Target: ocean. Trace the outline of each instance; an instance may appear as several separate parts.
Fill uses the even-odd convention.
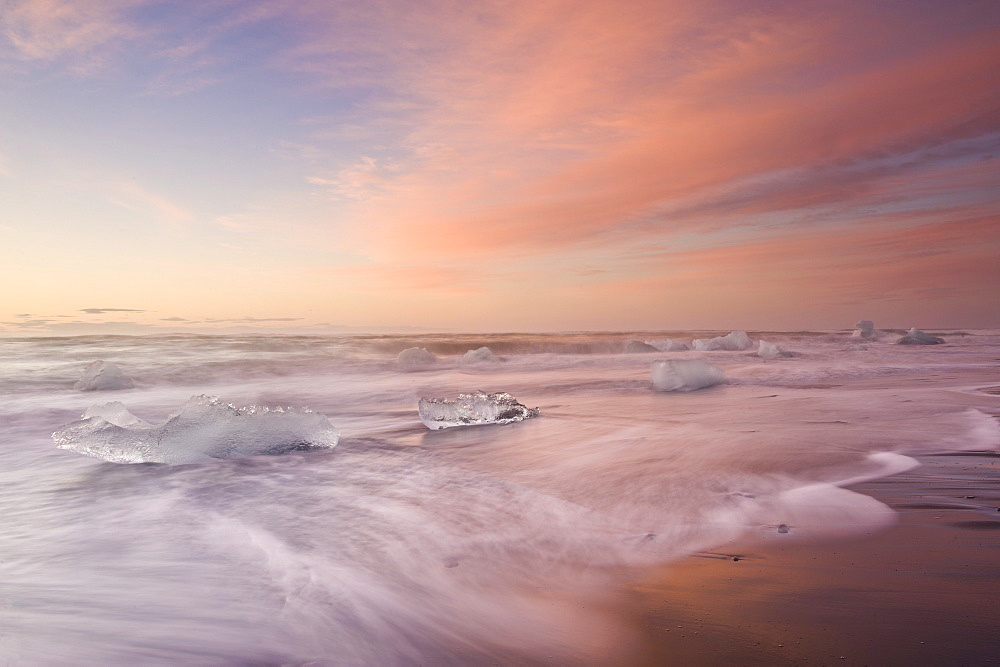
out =
[[[749,332],[752,339],[778,344],[788,356],[764,359],[748,351],[625,352],[630,341],[690,341],[728,332],[367,335],[187,335],[0,338],[0,664],[427,664],[589,662],[617,656],[630,633],[617,605],[625,586],[651,568],[755,534],[764,539],[837,540],[881,530],[896,521],[893,509],[846,486],[911,469],[921,453],[998,448],[998,397],[981,390],[999,382],[1000,331],[941,331],[945,345],[896,346],[901,331],[870,341],[852,338],[849,331]],[[137,417],[158,425],[199,394],[235,405],[306,408],[326,416],[341,434],[337,447],[263,456],[232,456],[176,465],[113,463],[56,447],[51,434],[80,418],[90,406],[119,400]],[[477,391],[510,393],[540,416],[517,423],[428,430],[417,417],[418,399]],[[724,370],[729,383],[690,392],[656,392],[650,382],[650,364],[659,359],[703,359]],[[113,361],[135,383],[133,389],[83,392],[72,387],[95,360]],[[412,346],[429,349],[437,361],[417,366],[397,363],[397,353]],[[488,346],[500,359],[467,364],[464,352]]]

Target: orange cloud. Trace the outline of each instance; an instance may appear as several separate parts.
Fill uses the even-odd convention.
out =
[[[492,260],[568,250],[618,229],[626,237],[633,224],[697,199],[705,215],[687,219],[660,214],[657,226],[644,225],[640,233],[666,235],[698,227],[713,209],[731,203],[732,191],[762,178],[781,185],[753,198],[752,210],[763,212],[853,200],[860,192],[884,190],[896,166],[886,158],[988,133],[995,125],[994,109],[1000,102],[1000,46],[987,30],[938,35],[929,25],[868,25],[871,12],[751,15],[655,3],[555,3],[505,6],[503,12],[468,8],[416,16],[393,4],[382,37],[400,48],[384,65],[394,74],[395,94],[415,101],[393,173],[375,176],[367,169],[342,171],[362,186],[377,186],[382,196],[365,199],[351,214],[363,223],[360,240],[385,262],[447,260],[457,255]],[[417,35],[436,26],[437,44],[428,47]]]

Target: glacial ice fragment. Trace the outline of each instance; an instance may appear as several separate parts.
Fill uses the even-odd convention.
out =
[[[643,353],[658,352],[659,349],[648,343],[636,340],[629,340],[626,346],[625,353]]]
[[[74,384],[74,389],[81,391],[97,391],[130,389],[135,387],[133,381],[123,373],[117,365],[112,362],[98,360],[87,366],[81,379]]]
[[[779,358],[783,356],[783,350],[776,344],[768,342],[761,339],[759,342],[759,346],[757,355],[762,358]]]
[[[201,395],[193,397],[161,425],[155,426],[135,417],[119,402],[91,406],[80,420],[64,426],[51,435],[57,447],[117,463],[136,463],[149,462],[175,464],[202,462],[206,460],[280,454],[295,450],[336,447],[340,435],[325,416],[307,409],[273,408],[254,406],[240,408],[222,403],[218,398]]]
[[[853,331],[852,336],[858,338],[872,339],[877,337],[877,332],[875,331],[873,322],[869,320],[860,320],[855,325],[856,329]]]
[[[908,333],[899,339],[896,343],[907,345],[929,345],[946,343],[943,338],[932,336],[922,331],[915,328],[911,328]]]
[[[745,331],[734,331],[727,335],[708,339],[695,339],[692,343],[693,350],[704,351],[742,351],[747,350],[753,347],[753,343]]]
[[[423,424],[433,431],[450,427],[486,424],[503,424],[522,421],[539,415],[538,408],[530,409],[520,403],[509,393],[501,392],[490,394],[480,391],[469,394],[459,394],[455,399],[421,398],[418,407],[419,416]]]
[[[435,364],[437,360],[436,356],[425,348],[414,347],[405,349],[398,354],[396,360],[399,365],[413,367],[421,367]]]
[[[651,370],[653,387],[661,391],[691,391],[727,382],[725,373],[719,368],[700,359],[673,359],[671,360],[661,360],[653,362]]]
[[[463,356],[461,360],[463,364],[488,363],[498,362],[501,359],[491,351],[489,347],[483,346],[477,349],[467,351]]]

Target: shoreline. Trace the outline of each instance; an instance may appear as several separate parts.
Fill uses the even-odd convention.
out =
[[[1000,603],[1000,455],[995,452],[960,452],[918,456],[919,468],[847,488],[882,501],[898,513],[898,524],[863,537],[836,541],[800,540],[793,529],[786,534],[746,539],[663,566],[630,589],[640,598],[640,621],[650,646],[640,663],[700,665],[737,664],[963,665],[1000,663]]]

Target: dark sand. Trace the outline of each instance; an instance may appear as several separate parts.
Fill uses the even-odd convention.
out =
[[[908,472],[850,488],[875,497],[900,512],[898,526],[848,542],[807,543],[797,538],[793,527],[786,533],[693,556],[665,567],[633,589],[643,598],[645,630],[654,645],[646,660],[650,664],[681,665],[764,665],[787,664],[883,665],[977,665],[1000,663],[1000,454],[985,452],[921,457],[922,466]]]

